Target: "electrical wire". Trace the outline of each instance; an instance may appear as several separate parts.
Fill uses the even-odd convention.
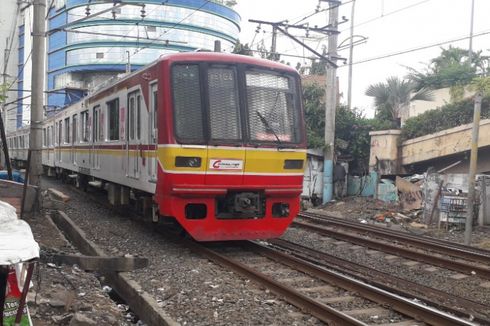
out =
[[[470,38],[469,36],[464,36],[458,38],[430,44],[417,47],[409,49],[399,51],[362,60],[351,63],[353,65],[384,59],[400,55],[414,52],[430,48],[448,44],[455,42],[466,40]],[[474,33],[473,37],[478,37],[490,34],[490,30],[486,30],[478,33]],[[349,65],[347,64],[338,67],[344,67]]]
[[[413,8],[420,5],[428,2],[433,0],[424,0],[419,2],[394,10],[385,14],[383,13],[381,16],[370,19],[360,23],[354,25],[354,28],[367,24],[394,14]],[[342,32],[346,31],[350,29],[350,27],[339,31]]]

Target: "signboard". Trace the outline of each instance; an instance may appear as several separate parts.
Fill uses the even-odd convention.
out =
[[[235,171],[239,171],[243,170],[243,160],[225,159],[211,159],[209,165],[209,169],[212,170],[225,170],[229,171],[231,170]]]

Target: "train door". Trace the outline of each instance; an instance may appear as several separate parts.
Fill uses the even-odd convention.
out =
[[[93,112],[92,116],[93,120],[92,127],[93,125],[92,132],[93,132],[92,139],[91,158],[92,168],[96,169],[100,169],[100,164],[99,149],[97,148],[98,144],[101,139],[100,138],[101,133],[100,132],[101,127],[100,122],[100,115],[101,113],[100,106],[96,106],[93,108]]]
[[[139,163],[141,152],[141,144],[140,140],[141,134],[141,96],[139,92],[134,92],[128,95],[128,112],[126,128],[127,132],[126,138],[127,158],[127,169],[126,173],[129,178],[139,178]]]
[[[157,168],[158,160],[157,156],[158,144],[158,131],[157,127],[158,115],[157,117],[158,109],[158,91],[157,84],[156,82],[150,85],[150,92],[149,97],[150,101],[149,114],[149,129],[148,136],[149,134],[148,168],[148,173],[150,181],[156,181],[157,177]]]

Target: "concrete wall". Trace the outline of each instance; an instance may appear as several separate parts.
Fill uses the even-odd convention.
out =
[[[420,162],[453,155],[470,150],[471,140],[471,132],[472,124],[467,124],[436,133],[408,140],[402,143],[401,154],[401,164],[406,165],[415,164]],[[490,119],[481,120],[480,126],[479,139],[479,148],[490,146]]]
[[[399,143],[401,132],[400,130],[386,130],[380,131],[370,132],[371,140],[370,160],[369,163],[370,170],[377,170],[381,175],[386,174],[395,174],[399,173]]]

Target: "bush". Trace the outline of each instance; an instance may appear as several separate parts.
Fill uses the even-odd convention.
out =
[[[462,125],[470,123],[473,121],[474,104],[473,99],[466,99],[459,102],[448,104],[434,110],[427,111],[421,115],[408,119],[402,129],[402,140],[406,140],[434,133]],[[490,118],[490,97],[485,97],[482,102],[481,115],[482,120]]]

